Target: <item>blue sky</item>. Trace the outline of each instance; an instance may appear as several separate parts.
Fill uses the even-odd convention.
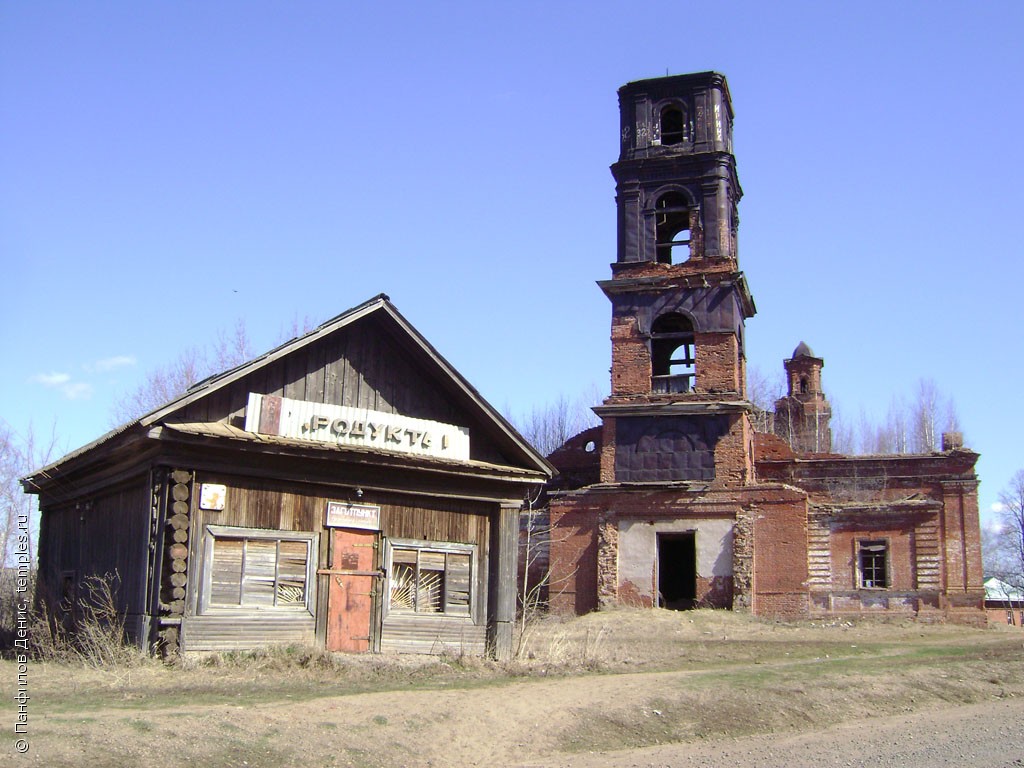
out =
[[[7,374],[0,381],[0,416],[19,430],[55,428],[69,450],[109,429],[112,404],[151,368],[243,321],[259,351],[276,344],[295,321],[320,322],[382,291],[494,405],[518,413],[559,396],[607,390],[609,304],[596,286],[615,257],[614,185],[608,169],[618,153],[616,88],[633,79],[714,69],[728,76],[736,112],[735,151],[745,196],[740,205],[740,258],[760,313],[748,323],[749,365],[773,375],[802,339],[825,359],[825,389],[847,420],[884,416],[893,395],[909,396],[920,378],[930,378],[955,401],[969,446],[980,452],[981,502],[986,510],[1024,460],[1017,437],[1019,383],[1024,377],[1019,296],[1024,270],[1017,224],[1024,207],[1021,145],[1024,6],[1018,2],[958,3],[394,3],[353,5],[331,2],[28,3],[0,0],[0,254],[6,279],[0,322]]]

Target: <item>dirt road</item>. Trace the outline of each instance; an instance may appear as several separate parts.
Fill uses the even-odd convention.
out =
[[[1024,699],[1014,698],[881,720],[858,721],[820,731],[789,735],[765,735],[692,744],[679,744],[600,754],[585,754],[548,761],[521,763],[520,768],[539,766],[563,766],[567,768],[669,768],[823,768],[827,766],[858,768],[935,768],[939,766],[962,768],[1016,768],[1024,765]]]
[[[540,626],[520,667],[471,658],[346,657],[296,649],[167,666],[149,660],[119,669],[36,663],[31,670],[30,749],[15,765],[163,768],[171,763],[221,768],[417,768],[507,766],[738,768],[843,768],[1024,767],[1024,638],[1016,631],[896,623],[772,623],[725,612],[616,611]],[[0,660],[0,713],[13,723],[13,664]]]

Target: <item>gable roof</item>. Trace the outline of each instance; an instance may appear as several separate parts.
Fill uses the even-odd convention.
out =
[[[1024,603],[1024,591],[996,577],[991,577],[984,582],[985,596],[985,600],[1000,601],[1010,601]]]
[[[38,488],[37,479],[45,478],[51,470],[88,453],[121,435],[139,428],[148,428],[173,418],[191,404],[216,392],[261,368],[265,367],[369,316],[380,319],[410,346],[445,388],[468,407],[476,411],[482,423],[488,428],[489,436],[528,470],[551,476],[554,468],[411,324],[397,309],[386,294],[381,293],[323,323],[316,328],[240,365],[197,382],[178,397],[82,446],[43,468],[22,479],[23,486],[30,492]]]

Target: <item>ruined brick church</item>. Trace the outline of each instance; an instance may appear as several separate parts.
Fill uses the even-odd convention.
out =
[[[942,451],[920,455],[847,456],[831,453],[830,409],[822,388],[823,361],[802,341],[785,364],[789,393],[776,403],[773,432],[755,430],[755,409],[747,398],[744,326],[757,311],[737,256],[737,206],[742,194],[732,148],[733,109],[725,77],[713,72],[636,81],[619,89],[621,151],[612,169],[616,184],[618,243],[610,278],[598,283],[612,304],[611,394],[595,410],[603,424],[573,438],[549,458],[560,473],[549,487],[550,545],[549,603],[553,610],[580,613],[616,604],[678,608],[709,606],[777,616],[897,614],[981,624],[985,623],[975,453],[964,448],[959,434],[943,434]]]

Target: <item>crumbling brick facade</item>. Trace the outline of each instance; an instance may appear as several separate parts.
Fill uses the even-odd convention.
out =
[[[603,425],[574,438],[549,458],[562,473],[548,489],[551,527],[549,601],[551,609],[581,613],[616,603],[673,608],[708,606],[781,616],[833,615],[890,612],[975,623],[984,622],[975,465],[978,456],[952,440],[943,452],[920,456],[848,457],[831,454],[830,408],[822,390],[822,361],[802,342],[785,364],[789,393],[775,405],[775,435],[755,432],[746,395],[744,323],[757,311],[737,261],[737,205],[742,194],[732,153],[732,106],[725,78],[712,72],[633,82],[619,90],[621,153],[612,170],[617,183],[618,249],[611,279],[598,283],[612,303],[610,396],[595,410]]]

